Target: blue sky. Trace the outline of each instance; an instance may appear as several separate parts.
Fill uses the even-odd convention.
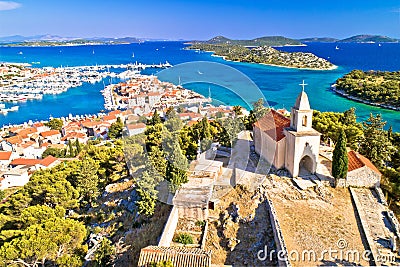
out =
[[[217,35],[222,35],[232,38],[252,38],[269,35],[281,35],[293,38],[310,37],[330,37],[343,38],[358,34],[380,34],[400,38],[400,0],[363,0],[337,0],[333,1],[315,0],[271,0],[257,1],[249,0],[245,1],[231,0],[203,0],[199,1],[167,0],[163,1],[153,0],[115,0],[111,1],[63,0],[16,0],[14,1],[0,1],[0,36],[49,34],[76,37],[90,37],[99,36],[116,37],[129,36],[153,38],[180,39],[208,39]]]

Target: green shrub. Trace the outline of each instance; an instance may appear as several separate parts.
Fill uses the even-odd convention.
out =
[[[174,240],[174,242],[177,242],[185,245],[190,244],[194,244],[193,239],[191,235],[186,233],[180,233]]]
[[[197,226],[204,227],[206,223],[204,220],[199,220],[197,221],[196,221],[195,225]]]

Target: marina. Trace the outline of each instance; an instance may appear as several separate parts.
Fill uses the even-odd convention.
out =
[[[103,79],[116,77],[122,79],[127,79],[133,77],[146,68],[167,68],[173,66],[167,62],[165,63],[147,65],[135,62],[137,63],[113,65],[79,66],[73,67],[56,67],[30,68],[28,64],[21,65],[12,63],[4,63],[0,64],[0,102],[24,102],[28,100],[35,100],[42,99],[45,94],[55,95],[65,92],[69,89],[80,86],[84,83],[89,83],[94,84],[102,81]]]

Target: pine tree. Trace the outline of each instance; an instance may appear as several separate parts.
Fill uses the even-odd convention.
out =
[[[347,177],[348,165],[348,159],[346,145],[347,141],[346,139],[346,135],[343,129],[341,131],[333,153],[332,168],[332,173],[333,177],[337,179],[340,178],[345,178]]]
[[[393,153],[394,149],[388,137],[387,133],[383,128],[387,122],[381,120],[383,119],[379,113],[375,117],[371,114],[367,121],[363,122],[364,133],[364,137],[360,145],[360,153],[362,154],[379,166],[383,166],[385,162],[391,161],[391,154]]]
[[[153,125],[153,126],[157,124],[162,123],[161,118],[159,115],[157,110],[155,110],[152,117],[149,121],[148,125]]]

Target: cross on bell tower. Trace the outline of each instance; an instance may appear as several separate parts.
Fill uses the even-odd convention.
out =
[[[298,85],[302,86],[302,90],[304,93],[305,86],[309,84],[305,84],[304,79],[301,84]]]

